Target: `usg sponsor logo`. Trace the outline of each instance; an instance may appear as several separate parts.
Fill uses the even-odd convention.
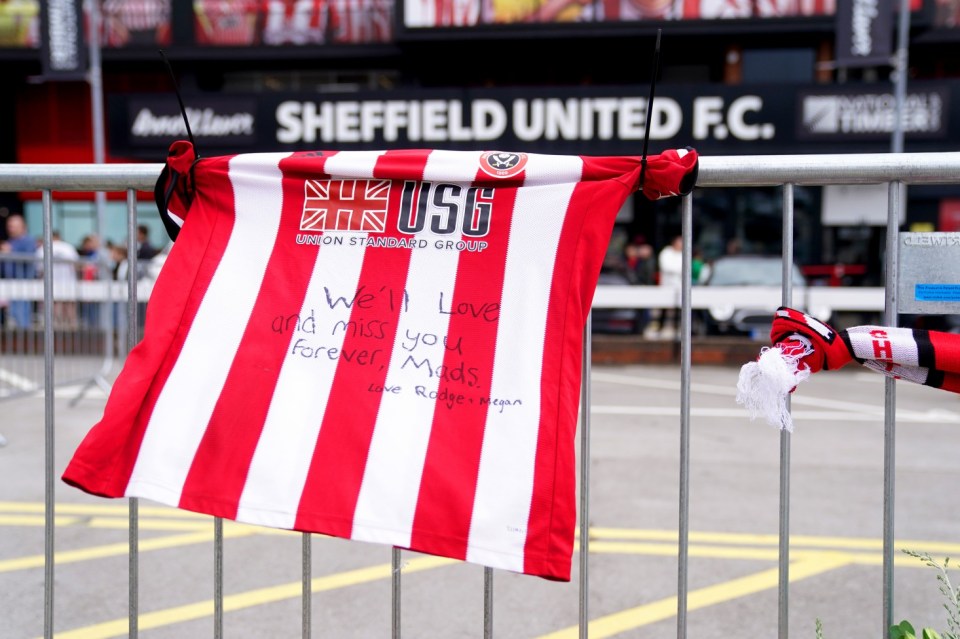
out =
[[[480,238],[489,234],[495,189],[486,187],[466,187],[456,184],[406,180],[402,187],[395,230],[404,235],[416,235],[425,232],[438,236],[461,236],[465,238]],[[304,184],[304,201],[300,225],[300,231],[323,232],[340,231],[364,233],[384,233],[387,229],[388,210],[392,186],[390,179],[328,179],[306,180]],[[301,233],[296,241],[301,244],[342,243],[342,240],[312,240]],[[515,167],[527,158],[521,154],[504,154],[499,155],[514,157],[507,163]],[[413,246],[409,241],[394,245]],[[478,251],[488,246],[484,242]]]
[[[886,136],[894,131],[896,120],[896,101],[893,93],[850,93],[852,94],[801,95],[801,117],[799,137],[813,138],[827,136]],[[946,109],[946,94],[940,91],[928,91],[909,94],[904,101],[901,119],[903,131],[928,136],[941,136],[946,133],[943,116]]]

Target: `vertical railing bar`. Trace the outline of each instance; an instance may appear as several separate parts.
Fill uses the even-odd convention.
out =
[[[137,283],[136,228],[137,224],[136,213],[136,190],[127,189],[127,208],[128,235],[127,276],[127,303],[126,307],[127,325],[125,351],[128,355],[135,345],[137,320]],[[138,635],[139,583],[139,536],[138,526],[139,502],[137,498],[129,498],[128,530],[129,544],[128,569],[128,622],[130,639],[135,639]]]
[[[584,332],[583,344],[580,413],[580,493],[579,508],[580,512],[579,539],[579,639],[586,639],[588,635],[589,617],[589,550],[590,462],[590,429],[592,350],[592,310],[587,316]]]
[[[302,635],[303,639],[307,639],[311,636],[312,614],[312,537],[310,533],[302,533],[302,619]]]
[[[493,569],[489,567],[484,567],[484,596],[483,635],[484,639],[493,639]]]
[[[95,304],[97,321],[95,326],[87,326],[81,313],[79,317],[80,347],[82,352],[94,357],[99,351],[98,337],[103,340],[103,357],[98,371],[93,374],[71,400],[70,407],[75,406],[92,386],[98,386],[105,392],[109,392],[110,385],[106,378],[113,366],[114,348],[111,323],[113,304],[111,275],[106,266],[106,261],[102,255],[103,243],[91,263],[95,266],[97,275],[94,281],[81,280],[80,286],[91,284],[106,284],[104,299],[98,300],[96,295],[78,294],[78,312],[81,299],[88,308]],[[96,195],[98,201],[106,194],[97,191]],[[90,265],[91,259],[85,258],[82,263]],[[97,229],[103,227],[98,215]],[[102,242],[102,235],[98,229],[96,235]]]
[[[74,315],[75,323],[75,338],[77,352],[82,354],[82,365],[79,369],[83,371],[88,370],[85,360],[88,355],[92,358],[94,353],[91,342],[91,335],[87,329],[82,310],[86,304],[86,296],[83,287],[84,282],[83,277],[85,260],[81,257],[76,264],[76,270],[79,275],[75,287],[73,296],[75,307]],[[77,402],[84,389],[95,383],[97,373],[92,373],[81,389],[71,401],[71,407]]]
[[[106,254],[106,239],[103,232],[102,220],[98,220],[98,232],[99,248],[96,256],[98,279],[106,284],[105,302],[101,304],[98,324],[106,344],[104,359],[101,370],[105,377],[113,367],[117,356],[117,346],[114,342],[114,332],[113,319],[114,295],[111,271],[108,267],[108,258]]]
[[[783,186],[782,203],[783,214],[782,219],[782,305],[792,306],[794,253],[794,183],[785,183]]]
[[[215,639],[222,639],[223,635],[223,519],[215,516],[214,521],[214,616],[213,620],[214,630],[213,634]]]
[[[693,230],[692,213],[692,193],[682,197],[681,208],[682,267],[680,333],[681,337],[680,361],[681,375],[680,402],[680,460],[679,493],[678,556],[677,621],[677,639],[685,639],[687,634],[689,527],[690,397],[691,355],[691,323],[692,243]]]
[[[883,602],[882,610],[883,618],[882,635],[893,623],[894,579],[893,565],[895,524],[895,482],[896,388],[895,379],[886,376],[884,388],[884,469],[883,492]],[[884,324],[893,327],[898,325],[898,305],[899,223],[903,184],[899,181],[891,181],[888,186],[888,215],[885,254],[885,297]]]
[[[393,547],[392,552],[392,577],[391,582],[392,604],[392,616],[391,621],[392,631],[391,635],[393,639],[400,639],[401,626],[401,551],[398,547]]]
[[[28,335],[32,334],[31,326],[23,327],[18,326],[16,332],[17,352],[23,355],[27,355],[28,339]],[[35,354],[37,343],[35,334],[33,339],[29,340],[33,348],[29,351]],[[32,325],[32,309],[28,314]]]
[[[789,634],[788,624],[789,618],[789,579],[790,497],[791,453],[791,433],[783,428],[780,432],[779,524],[779,548],[778,617],[778,639],[786,639]],[[782,201],[782,305],[792,306],[794,251],[794,185],[786,182],[783,186]],[[785,402],[788,410],[790,406],[788,397]]]
[[[128,354],[137,343],[138,329],[138,276],[139,266],[137,252],[137,206],[136,191],[128,188],[127,193],[128,242],[127,240],[128,251],[127,260],[128,264],[127,275],[127,313],[128,329],[126,343],[126,350]]]
[[[46,639],[53,636],[54,624],[54,570],[55,534],[54,443],[55,430],[54,426],[55,394],[54,365],[53,292],[52,217],[52,194],[50,190],[42,190],[43,235],[43,271],[44,359],[45,447],[45,470],[44,581],[44,635]]]

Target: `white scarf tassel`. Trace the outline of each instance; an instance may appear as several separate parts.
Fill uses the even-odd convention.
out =
[[[745,407],[750,415],[751,421],[761,416],[771,425],[783,430],[793,432],[793,420],[786,401],[791,391],[801,382],[806,380],[810,375],[809,367],[799,368],[800,355],[786,355],[779,347],[763,347],[758,361],[746,363],[741,369],[737,385],[737,403]]]

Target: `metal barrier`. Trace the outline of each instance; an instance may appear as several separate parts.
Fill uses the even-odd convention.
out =
[[[109,275],[101,263],[76,257],[68,258],[54,257],[51,265],[53,270],[52,291],[45,294],[43,276],[45,267],[41,248],[37,255],[0,253],[0,318],[0,401],[43,391],[44,351],[43,330],[49,322],[54,331],[53,354],[57,360],[54,381],[55,386],[79,386],[78,401],[89,387],[96,385],[106,390],[109,386],[106,377],[114,366],[117,340],[123,343],[126,329],[122,309],[125,292],[115,283],[101,278]]]
[[[884,289],[867,291],[862,295],[810,303],[811,307],[879,310],[881,292],[885,325],[894,326],[897,320],[897,237],[902,189],[910,184],[960,184],[960,153],[926,154],[701,157],[699,188],[721,188],[741,186],[778,186],[783,188],[783,286],[778,300],[766,300],[767,305],[793,305],[793,292],[789,268],[793,263],[794,187],[798,185],[860,184],[888,183],[887,259]],[[67,356],[59,347],[53,306],[59,299],[53,276],[53,257],[48,249],[41,259],[42,283],[5,281],[0,296],[39,304],[42,316],[36,329],[43,337],[22,351],[34,357],[43,354],[43,370],[33,383],[43,388],[45,418],[44,635],[52,638],[54,623],[54,482],[53,449],[56,426],[54,415],[54,387],[65,380],[53,372]],[[41,191],[43,203],[43,247],[52,246],[52,191],[122,191],[127,193],[129,238],[136,235],[136,193],[152,190],[160,165],[0,165],[0,191]],[[683,198],[681,216],[683,243],[683,286],[680,292],[680,450],[677,615],[677,637],[687,637],[689,520],[691,331],[691,310],[713,303],[706,292],[691,290],[691,267],[694,194]],[[579,634],[585,638],[590,614],[588,608],[589,557],[591,368],[591,340],[586,338],[581,409],[580,469]],[[883,628],[893,623],[893,524],[895,433],[895,380],[885,379],[884,446]],[[789,566],[790,434],[782,431],[780,443],[780,475],[778,635],[787,639]],[[89,288],[74,301],[126,302],[123,315],[127,326],[138,326],[138,305],[150,292],[138,288],[136,256],[132,251],[126,282]],[[660,307],[677,303],[670,293],[648,287],[602,287],[595,298],[594,307]],[[138,636],[139,608],[138,499],[129,499],[129,597],[128,636]],[[223,601],[223,521],[214,518],[214,636],[222,635]],[[311,535],[302,534],[302,636],[311,636]],[[401,550],[394,549],[392,557],[392,636],[400,637]],[[493,571],[484,569],[483,637],[493,636]],[[19,353],[16,338],[0,343],[0,373]],[[137,331],[126,331],[119,348],[126,352],[137,343]],[[98,335],[111,344],[112,326]],[[112,362],[109,348],[101,357],[101,366]],[[87,373],[88,381],[101,379],[99,372]]]

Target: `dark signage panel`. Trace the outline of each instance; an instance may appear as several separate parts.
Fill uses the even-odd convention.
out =
[[[896,122],[896,101],[892,90],[874,90],[855,88],[832,88],[816,90],[803,90],[799,92],[797,139],[840,142],[851,139],[889,141]],[[910,84],[907,89],[900,121],[905,135],[913,139],[932,140],[946,140],[951,90],[947,86]]]
[[[52,79],[82,79],[88,69],[85,39],[83,33],[81,18],[81,2],[77,0],[46,0],[40,3],[41,13],[41,32],[40,45],[43,76]]]
[[[340,150],[376,150],[390,148],[435,148],[599,155],[642,153],[646,121],[647,86],[550,89],[531,88],[369,92],[333,94],[184,95],[196,143],[204,156],[249,151]],[[886,152],[893,129],[894,105],[891,86],[866,84],[856,90],[815,85],[789,91],[780,86],[713,86],[664,88],[654,102],[651,117],[649,150],[691,146],[702,152],[719,155],[848,152]],[[163,158],[170,142],[187,137],[175,96],[117,95],[110,99],[111,155],[156,161]],[[915,84],[908,89],[903,118],[908,150],[943,150],[957,147],[958,122],[950,122],[949,102],[960,83]]]
[[[185,106],[190,124],[190,128],[198,147],[210,146],[229,148],[257,146],[255,98],[251,96],[238,98],[223,96],[205,97],[201,100],[188,100]],[[111,126],[121,126],[126,133],[127,143],[131,148],[155,149],[159,147],[166,148],[172,139],[187,139],[187,128],[175,97],[171,95],[172,100],[159,99],[156,95],[144,96],[132,96],[126,100],[123,110],[112,110]]]
[[[836,27],[836,62],[839,67],[858,67],[891,64],[892,45],[893,0],[837,0]]]

